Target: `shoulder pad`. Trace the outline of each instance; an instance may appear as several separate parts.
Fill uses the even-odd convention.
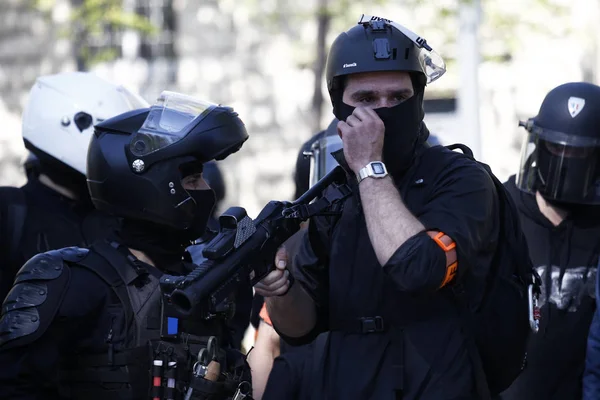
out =
[[[81,261],[89,253],[89,249],[85,248],[73,247],[69,247],[58,250],[51,251],[47,253],[59,253],[64,261],[71,262],[75,263]]]
[[[14,286],[8,294],[2,306],[2,313],[0,317],[0,349],[25,345],[34,341],[44,333],[54,318],[60,306],[70,279],[70,270],[65,262],[83,258],[88,251],[81,252],[76,248],[68,248],[39,254],[30,259],[17,274]]]
[[[78,262],[87,255],[89,250],[75,247],[71,247],[62,249],[50,251],[45,253],[41,253],[36,255],[26,262],[16,275],[15,284],[22,282],[34,280],[52,280],[57,278],[62,274],[65,262]]]

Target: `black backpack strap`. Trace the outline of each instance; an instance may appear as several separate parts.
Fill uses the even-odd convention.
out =
[[[484,400],[491,400],[491,395],[483,365],[475,339],[475,334],[476,330],[475,325],[474,316],[470,309],[465,289],[461,282],[458,282],[449,288],[456,303],[465,331],[467,349],[473,368],[473,374],[478,398]],[[459,149],[468,158],[476,162],[484,168],[492,180],[498,194],[498,204],[502,207],[503,201],[504,189],[501,184],[494,175],[488,166],[476,160],[471,149],[467,146],[463,144],[458,143],[451,145],[445,147],[452,151]]]
[[[122,260],[116,259],[117,254],[110,253],[118,251],[106,242],[97,242],[92,248],[96,254],[95,258],[88,256],[81,262],[77,263],[77,265],[85,268],[99,276],[114,292],[124,308],[127,328],[129,328],[134,318],[132,303],[127,289],[127,285],[119,270],[126,270],[128,266],[119,267],[119,261],[122,263]]]
[[[9,265],[13,265],[18,262],[18,253],[26,220],[27,212],[27,206],[25,194],[20,188],[12,187],[1,187],[0,193],[5,209],[1,215],[5,215],[7,219],[5,224],[6,230],[3,234],[5,234],[7,239],[6,244],[8,246],[4,251],[8,251],[7,256]]]
[[[520,217],[517,212],[517,207],[507,190],[504,186],[493,173],[490,167],[486,164],[476,160],[470,148],[463,144],[454,144],[445,147],[451,150],[460,149],[464,155],[476,162],[484,168],[494,183],[498,197],[499,212],[503,217],[500,222],[504,225],[501,228],[506,235],[511,235],[508,239],[513,245],[513,251],[516,255],[517,262],[514,263],[518,270],[519,277],[527,284],[532,284],[534,288],[534,292],[539,294],[541,285],[541,281],[530,262],[529,253],[526,243],[526,239],[520,225]],[[507,222],[510,226],[505,226]]]
[[[476,161],[474,155],[472,151],[469,147],[465,145],[460,143],[456,143],[451,145],[445,146],[448,150],[454,151],[456,149],[460,149],[463,154],[469,158]]]
[[[533,268],[529,255],[526,238],[522,230],[516,205],[504,185],[497,178],[487,164],[475,160],[472,152],[467,146],[460,144],[455,144],[446,147],[451,150],[460,149],[465,156],[477,162],[487,172],[495,187],[498,201],[498,210],[500,217],[500,240],[510,244],[511,266],[516,268],[516,273],[524,285],[533,287],[534,297],[540,294],[541,280]],[[475,377],[479,396],[486,395],[486,399],[490,397],[490,392],[479,351],[476,344],[474,335],[468,335],[467,342],[471,359],[475,369]],[[474,314],[470,311],[466,294],[463,285],[459,282],[451,288],[458,305],[459,311],[462,315],[462,320],[469,332],[476,332],[475,327]],[[493,261],[491,273],[496,275],[488,277],[488,287],[492,279],[498,279],[501,267],[496,253]],[[499,244],[497,251],[503,251]]]

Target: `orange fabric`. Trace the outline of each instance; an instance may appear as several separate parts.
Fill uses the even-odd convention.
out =
[[[446,252],[448,252],[451,250],[455,249],[456,245],[454,241],[448,236],[446,235],[442,232],[438,232],[436,233],[432,231],[428,231],[429,236]]]
[[[260,318],[266,323],[272,326],[272,323],[270,318],[266,307],[266,303],[263,303],[263,305],[259,314]]]
[[[428,231],[427,233],[446,254],[446,274],[440,286],[440,288],[444,287],[454,279],[456,275],[458,266],[456,248],[456,244],[450,237],[446,235],[442,232],[434,231]]]

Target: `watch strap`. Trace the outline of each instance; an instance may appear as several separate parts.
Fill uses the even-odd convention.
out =
[[[382,178],[387,177],[388,173],[384,163],[380,161],[373,161],[368,163],[365,167],[361,168],[357,174],[357,182],[359,183],[368,177],[378,178]],[[383,172],[376,172],[372,165],[376,164],[378,168],[382,168]]]

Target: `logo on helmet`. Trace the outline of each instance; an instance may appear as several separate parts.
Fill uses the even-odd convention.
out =
[[[576,97],[570,97],[568,100],[568,109],[570,114],[572,118],[574,118],[581,112],[585,105],[585,99],[580,98]]]
[[[350,64],[344,64],[343,67],[344,68],[356,67],[357,65],[357,63],[352,63]]]
[[[373,21],[383,21],[389,23],[393,22],[392,21],[388,19],[380,17],[374,16],[372,16],[370,20]]]

